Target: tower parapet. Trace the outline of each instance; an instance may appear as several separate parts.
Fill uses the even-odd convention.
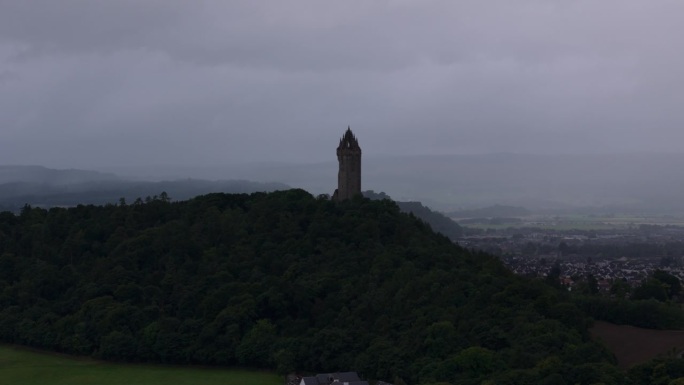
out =
[[[337,147],[337,156],[339,164],[338,179],[338,187],[333,195],[333,199],[339,201],[350,199],[356,195],[361,194],[361,149],[358,143],[358,139],[354,136],[349,126]]]

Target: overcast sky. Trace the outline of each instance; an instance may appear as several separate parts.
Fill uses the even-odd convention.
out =
[[[358,137],[365,156],[397,154],[456,154],[506,152],[521,153],[684,152],[684,0],[443,0],[246,1],[232,0],[0,0],[0,164],[39,164],[48,166],[89,168],[135,165],[217,165],[257,161],[313,162],[334,160],[337,141],[349,124]]]

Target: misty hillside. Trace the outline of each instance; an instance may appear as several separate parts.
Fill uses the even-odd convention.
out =
[[[27,208],[18,215],[0,213],[0,341],[113,360],[273,368],[282,373],[357,370],[370,379],[385,379],[395,383],[424,384],[444,383],[479,385],[488,379],[498,384],[625,384],[625,375],[614,366],[615,359],[597,343],[590,340],[587,330],[589,320],[570,300],[567,292],[513,275],[493,256],[464,250],[405,213],[389,200],[376,201],[360,198],[339,203],[315,198],[301,189],[265,194],[212,194],[179,203],[156,199],[147,203],[50,209]]]
[[[227,180],[215,181],[191,179],[152,182],[127,180],[112,174],[80,170],[57,170],[34,166],[0,166],[1,181],[0,186],[0,210],[16,211],[26,204],[43,207],[62,206],[74,206],[80,204],[98,204],[117,203],[122,198],[129,202],[141,199],[152,198],[165,191],[171,199],[177,200],[188,199],[198,195],[216,192],[245,193],[289,189],[287,185],[280,183],[254,182],[243,180]]]
[[[52,169],[41,166],[5,165],[0,165],[0,185],[9,183],[28,184],[37,184],[51,186],[60,186],[99,181],[116,181],[121,179],[112,173],[105,173],[88,170],[78,170],[74,169],[62,170]]]
[[[363,161],[363,188],[386,192],[398,201],[418,201],[434,209],[446,212],[482,208],[495,205],[520,206],[533,211],[546,210],[573,210],[586,209],[616,211],[684,212],[684,201],[680,198],[684,193],[684,155],[670,154],[564,155],[533,155],[495,154],[479,155],[365,157]],[[118,181],[113,174],[67,171],[59,173],[40,168],[13,169],[5,167],[0,192],[1,199],[13,198],[12,205],[28,196],[37,203],[40,197],[51,195],[49,202],[57,202],[61,193],[96,189],[100,196],[91,203],[103,203],[115,201],[122,196],[133,199],[166,191],[175,199],[185,199],[199,194],[218,191],[234,192],[267,191],[293,186],[318,194],[323,193],[332,194],[337,184],[337,161],[310,164],[260,163],[206,167],[145,167],[123,170]],[[261,182],[267,185],[221,190],[216,185],[207,190],[127,181],[138,178],[157,181],[168,180],[245,180]],[[86,183],[64,183],[69,180],[83,181],[86,175],[93,175]],[[19,175],[22,179],[13,179],[10,185],[8,175]],[[121,188],[114,188],[115,182],[122,182]],[[58,175],[73,175],[59,180]],[[176,187],[178,192],[166,190]]]

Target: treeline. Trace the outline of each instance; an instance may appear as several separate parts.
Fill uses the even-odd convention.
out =
[[[180,203],[158,198],[129,204],[44,209],[25,206],[19,215],[0,213],[0,337],[2,341],[115,360],[216,365],[238,365],[290,371],[322,372],[356,370],[368,378],[415,384],[480,384],[487,380],[497,384],[627,384],[627,375],[616,368],[613,356],[588,337],[589,319],[564,291],[512,275],[495,257],[461,249],[417,219],[401,213],[395,202],[360,199],[339,203],[315,198],[300,189],[266,194],[211,194]]]
[[[582,295],[584,296],[576,296],[574,300],[580,309],[590,315],[595,319],[622,325],[629,325],[652,329],[665,329],[678,330],[684,328],[684,315],[680,305],[672,303],[666,304],[654,299],[644,300],[632,300]]]
[[[41,182],[22,182],[0,183],[0,206],[2,210],[17,212],[26,204],[47,208],[57,206],[75,206],[79,204],[91,204],[100,205],[117,203],[122,198],[130,202],[138,199],[145,200],[153,197],[161,191],[165,191],[176,200],[188,199],[198,195],[218,192],[241,193],[250,193],[258,191],[272,191],[290,189],[287,185],[279,183],[265,183],[242,180],[228,180],[214,181],[191,179],[168,181],[152,182],[115,179],[87,180],[88,172],[73,170],[74,176],[68,178],[68,171],[47,170],[58,174]],[[65,180],[61,183],[54,183],[58,176]]]

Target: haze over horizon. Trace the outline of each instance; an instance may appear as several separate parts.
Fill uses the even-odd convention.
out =
[[[321,2],[308,0],[290,2],[138,0],[105,1],[63,0],[59,2],[0,0],[0,143],[0,164],[36,164],[59,168],[103,169],[155,165],[211,166],[255,162],[317,163],[334,160],[334,148],[348,124],[359,138],[365,156],[507,153],[570,154],[621,153],[682,153],[684,140],[684,74],[683,26],[680,21],[684,3],[677,1],[604,1],[494,0],[486,2],[436,1]]]

